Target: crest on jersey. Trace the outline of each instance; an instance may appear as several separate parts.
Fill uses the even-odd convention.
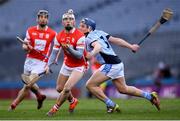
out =
[[[40,33],[39,36],[39,38],[43,38],[44,33]]]
[[[74,37],[73,39],[72,37],[72,43],[76,42],[75,41]]]
[[[66,38],[66,42],[69,43],[70,43],[70,39],[68,38]]]
[[[46,37],[47,40],[49,38],[49,34],[46,34],[45,38]]]

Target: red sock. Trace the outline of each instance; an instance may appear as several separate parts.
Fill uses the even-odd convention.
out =
[[[57,110],[58,110],[60,106],[57,104],[56,104],[52,107],[55,108]]]
[[[71,104],[74,103],[75,99],[74,97],[70,100],[69,101]]]
[[[15,100],[11,103],[11,106],[16,107],[20,102]]]
[[[38,90],[31,89],[32,92],[36,95],[37,99],[40,99],[42,95],[41,94]]]
[[[37,98],[38,99],[42,97],[41,93],[40,93],[38,90],[36,94],[35,92],[35,94]]]

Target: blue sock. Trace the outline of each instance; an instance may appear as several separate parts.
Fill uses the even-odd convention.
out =
[[[105,98],[105,104],[109,107],[114,107],[115,105],[115,104],[111,99],[107,98],[106,100]]]
[[[147,92],[144,92],[143,90],[142,97],[143,97],[149,100],[153,99],[152,98],[151,93]]]

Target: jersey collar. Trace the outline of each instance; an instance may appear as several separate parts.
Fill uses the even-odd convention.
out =
[[[37,30],[40,30],[38,25],[36,26]],[[47,25],[45,28],[45,31],[47,31],[48,27]]]

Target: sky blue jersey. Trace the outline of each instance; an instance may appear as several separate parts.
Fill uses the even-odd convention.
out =
[[[121,61],[115,53],[110,44],[108,41],[108,40],[110,36],[110,35],[104,32],[104,31],[99,30],[95,30],[93,31],[92,31],[87,35],[85,43],[86,43],[86,48],[88,52],[91,52],[93,49],[92,43],[96,41],[98,41],[102,47],[101,51],[95,56],[95,57],[100,64],[117,64],[121,62]]]

